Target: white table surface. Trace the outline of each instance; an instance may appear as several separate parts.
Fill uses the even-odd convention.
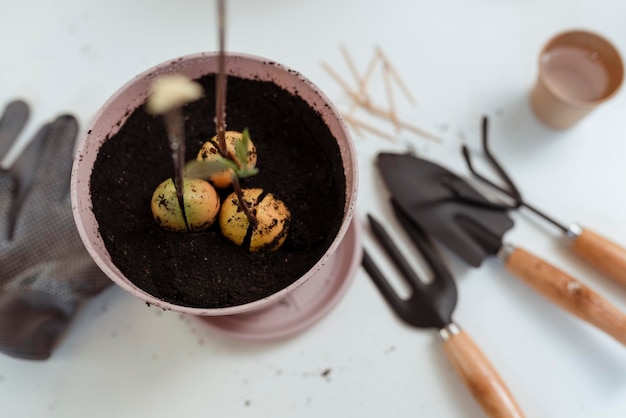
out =
[[[378,44],[386,53],[419,103],[413,107],[397,95],[399,116],[444,138],[440,145],[403,131],[395,144],[375,136],[355,137],[360,167],[359,213],[390,214],[373,161],[378,151],[413,149],[460,172],[466,172],[458,148],[463,141],[478,151],[480,116],[491,116],[493,148],[517,181],[526,198],[565,222],[579,221],[625,244],[626,96],[623,91],[573,129],[558,133],[539,125],[528,107],[527,94],[535,78],[537,57],[544,42],[555,33],[570,28],[588,28],[609,37],[621,51],[626,51],[625,2],[617,0],[439,1],[233,0],[229,6],[228,49],[268,57],[304,73],[344,110],[349,104],[340,88],[319,64],[323,59],[347,79],[351,78],[338,46],[345,45],[363,71]],[[479,417],[482,413],[448,363],[434,331],[410,329],[394,317],[361,268],[347,294],[327,317],[300,336],[273,343],[246,343],[222,337],[175,313],[153,309],[113,286],[85,305],[50,361],[32,362],[0,356],[0,415],[4,417],[381,417]],[[0,105],[23,96],[34,107],[26,138],[39,126],[62,112],[73,112],[85,127],[100,105],[127,80],[148,67],[179,55],[216,49],[215,1],[113,0],[24,0],[4,3],[0,17]],[[510,275],[493,259],[478,269],[468,269],[456,258],[449,256],[460,294],[455,319],[472,335],[503,376],[528,417],[624,417],[626,413],[626,349],[611,338],[552,306]],[[585,266],[556,241],[557,231],[524,212],[515,214],[516,226],[506,237],[536,252],[591,286],[626,311],[626,290]],[[363,244],[374,253],[378,251],[368,233],[363,233]],[[373,89],[373,99],[384,104],[384,91]]]

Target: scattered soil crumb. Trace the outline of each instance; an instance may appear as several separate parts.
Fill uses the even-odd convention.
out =
[[[413,143],[406,143],[406,146],[407,152],[409,155],[418,156],[420,155],[420,153]]]
[[[246,407],[249,407],[251,405],[251,401],[249,400],[245,400],[245,403],[244,403]]]
[[[55,401],[48,406],[49,410],[55,410],[59,403],[59,401],[57,398]]]

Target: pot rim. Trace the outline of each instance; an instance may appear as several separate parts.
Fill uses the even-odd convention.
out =
[[[312,268],[288,286],[264,298],[240,305],[218,308],[198,308],[179,305],[159,299],[136,286],[131,282],[115,267],[101,238],[92,210],[90,187],[90,176],[97,153],[101,145],[122,126],[126,119],[136,108],[144,103],[147,91],[142,94],[134,94],[134,101],[124,97],[131,90],[142,84],[148,85],[151,80],[163,74],[189,71],[190,65],[199,61],[216,62],[218,52],[203,52],[181,56],[158,64],[138,74],[116,91],[98,110],[79,142],[73,163],[71,179],[71,196],[74,219],[82,241],[92,258],[103,272],[115,283],[123,289],[149,304],[165,309],[193,315],[208,316],[229,315],[258,310],[269,306],[279,301],[314,276],[337,250],[348,230],[354,213],[358,187],[358,167],[355,147],[349,131],[336,107],[318,87],[300,73],[284,65],[262,57],[245,53],[231,52],[226,53],[228,74],[247,78],[236,72],[238,63],[264,67],[268,70],[267,77],[271,77],[269,73],[284,73],[297,87],[291,93],[296,93],[318,111],[331,130],[340,148],[346,180],[346,202],[341,226],[331,244],[323,255]],[[121,118],[106,130],[106,134],[97,132],[102,120],[110,115],[111,111],[119,113]],[[312,103],[302,96],[307,95],[311,101],[317,98],[318,102]],[[334,128],[342,135],[340,139],[337,134],[329,124],[333,124]],[[210,70],[192,78],[215,72]],[[125,103],[125,108],[119,107],[119,102]],[[290,90],[278,82],[280,87]],[[89,179],[83,178],[88,174]]]

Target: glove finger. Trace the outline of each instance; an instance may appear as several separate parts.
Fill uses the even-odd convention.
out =
[[[15,229],[27,210],[27,206],[42,205],[48,207],[68,196],[73,151],[78,131],[78,125],[76,119],[68,114],[59,117],[54,121],[43,126],[9,170],[14,184],[10,203],[6,203],[7,197],[0,208],[5,210],[0,211],[0,239],[13,240]],[[8,204],[8,211],[4,208]],[[25,203],[27,198],[29,203]]]
[[[11,196],[12,182],[10,177],[6,171],[0,170],[0,249],[3,242],[6,240],[7,232],[6,232],[8,224],[8,214],[9,208],[11,204]]]
[[[3,114],[0,120],[0,162],[5,156],[21,132],[29,117],[30,110],[27,104],[19,99],[11,102],[6,106]],[[5,239],[6,234],[4,230],[7,226],[7,215],[11,200],[11,191],[13,184],[10,176],[7,171],[0,168],[0,242]]]
[[[50,124],[46,124],[41,128],[9,170],[8,173],[12,181],[11,191],[4,198],[5,202],[2,207],[7,207],[6,211],[0,212],[2,223],[0,226],[0,237],[3,239],[11,240],[18,215],[35,179],[35,175],[44,149],[44,143],[48,137]]]
[[[19,135],[28,120],[30,112],[29,106],[23,100],[14,100],[7,105],[0,120],[0,161],[3,159]]]
[[[0,295],[0,352],[18,358],[34,360],[44,360],[49,358],[54,348],[58,343],[76,309],[75,303],[62,301],[49,294],[35,291],[16,291]]]
[[[78,133],[78,123],[75,117],[68,115],[62,115],[51,123],[50,130],[44,146],[43,153],[37,172],[33,193],[37,193],[38,199],[50,199],[48,201],[58,201],[68,196],[72,163],[74,150]]]

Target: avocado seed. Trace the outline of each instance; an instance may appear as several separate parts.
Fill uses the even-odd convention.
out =
[[[245,201],[256,219],[255,223],[251,226],[248,218],[242,209],[236,193],[231,193],[223,202],[219,217],[219,222],[222,233],[229,239],[238,245],[243,245],[246,237],[250,236],[249,248],[251,252],[267,249],[273,251],[279,248],[284,242],[286,238],[291,215],[285,204],[270,193],[266,193],[260,188],[242,190]]]
[[[178,200],[174,183],[170,178],[161,183],[154,191],[151,202],[152,213],[155,220],[164,229],[175,232],[198,231],[205,229],[212,225],[217,217],[220,207],[220,198],[211,184],[201,179],[184,178],[183,196],[185,216],[184,218]],[[185,223],[186,216],[187,226]]]
[[[208,141],[204,143],[197,156],[197,161],[210,161],[220,156],[218,148],[217,136],[214,136]],[[242,139],[242,133],[235,131],[225,131],[225,139],[228,156],[223,156],[236,162],[236,143]],[[223,189],[229,187],[231,183],[232,169],[227,169],[211,176],[210,181],[217,187]],[[248,149],[247,164],[251,167],[255,167],[257,159],[256,148],[250,139],[248,142]]]

